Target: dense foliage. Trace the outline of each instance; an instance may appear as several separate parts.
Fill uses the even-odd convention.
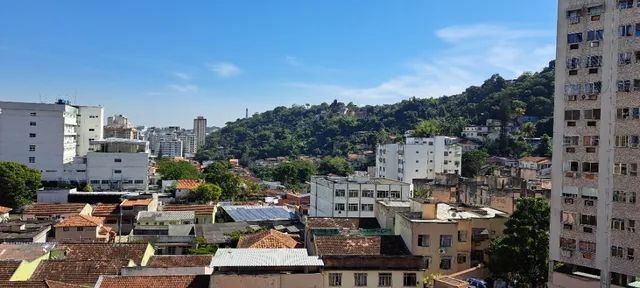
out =
[[[549,220],[550,210],[547,200],[540,198],[523,198],[518,200],[516,210],[505,225],[504,235],[496,239],[492,242],[488,251],[489,259],[488,267],[494,277],[506,279],[516,287],[543,287],[547,281],[548,271]]]
[[[229,163],[222,161],[217,161],[207,166],[204,170],[204,178],[207,183],[215,185],[222,189],[220,198],[224,200],[228,200],[235,199],[239,195],[242,190],[243,180],[232,171],[232,167]]]
[[[215,244],[211,244],[207,243],[206,238],[202,236],[198,236],[195,240],[195,248],[192,248],[188,250],[188,254],[193,255],[214,255],[218,248]]]
[[[487,158],[489,157],[489,154],[484,151],[480,150],[474,150],[472,151],[464,152],[462,156],[461,172],[463,177],[475,177],[485,163]]]
[[[160,158],[157,162],[157,172],[161,174],[163,180],[193,179],[198,179],[202,178],[202,176],[196,167],[187,161],[181,161],[177,160],[165,159]]]
[[[10,207],[15,209],[25,205],[30,204],[35,196],[35,192],[40,186],[41,176],[40,171],[30,168],[25,165],[14,162],[0,162],[0,206]]]
[[[197,159],[201,160],[234,157],[246,163],[254,159],[281,156],[309,155],[314,156],[345,156],[364,147],[374,147],[378,142],[393,141],[407,130],[418,128],[419,133],[427,133],[435,129],[439,132],[457,136],[465,123],[483,124],[487,119],[512,120],[521,115],[537,116],[541,118],[551,117],[553,110],[553,69],[546,68],[539,73],[526,73],[514,80],[506,80],[498,75],[494,75],[479,86],[468,87],[462,94],[437,98],[411,98],[392,105],[384,105],[359,107],[351,103],[347,104],[335,101],[318,105],[294,105],[290,107],[281,107],[229,123],[223,128],[209,136],[204,149],[198,153]],[[513,153],[508,139],[503,139],[496,147],[498,154],[509,154]],[[541,121],[535,127],[539,136],[545,133],[550,134],[550,121]]]
[[[222,194],[222,190],[220,186],[215,184],[205,183],[200,185],[191,191],[189,195],[190,201],[204,203],[206,203],[219,200]]]

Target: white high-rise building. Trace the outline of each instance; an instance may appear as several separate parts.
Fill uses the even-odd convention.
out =
[[[551,209],[550,218],[549,287],[639,287],[640,265],[640,234],[636,227],[640,220],[639,204],[640,182],[638,169],[640,161],[640,35],[640,8],[636,0],[559,0],[558,8],[557,56],[555,70],[554,129],[553,146]]]
[[[183,153],[184,157],[193,157],[195,154],[197,150],[197,144],[195,135],[192,133],[186,132],[184,132],[178,135],[178,139],[182,141],[183,149]]]
[[[101,125],[102,107],[73,106],[63,100],[53,104],[13,102],[0,102],[0,161],[13,161],[25,164],[42,172],[42,181],[64,181],[64,165],[72,162],[79,153],[86,153],[89,148],[89,139],[101,133]],[[100,118],[83,119],[94,115]]]
[[[194,119],[193,132],[195,133],[196,141],[197,146],[200,147],[204,146],[205,142],[207,127],[207,119],[202,116],[198,116],[198,117]]]
[[[78,122],[77,145],[77,156],[85,156],[91,149],[90,141],[103,139],[103,121],[104,109],[103,107],[85,106],[79,106],[77,118]]]
[[[174,140],[164,140],[159,142],[159,150],[158,155],[162,156],[163,157],[183,157],[183,144],[181,140],[177,139],[172,139]]]
[[[431,138],[425,138],[407,137],[405,143],[397,144],[398,143],[378,145],[376,159],[376,177],[401,181],[406,183],[413,184],[413,179],[423,179],[432,180],[436,178],[436,174],[461,174],[462,148],[458,143],[458,139],[454,137],[440,136],[436,136]]]

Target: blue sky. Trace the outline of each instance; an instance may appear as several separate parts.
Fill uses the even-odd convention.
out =
[[[244,116],[246,107],[252,114],[283,105],[329,102],[336,99],[361,105],[391,103],[410,97],[436,97],[460,92],[469,85],[480,83],[495,72],[511,78],[525,71],[538,71],[555,57],[556,0],[434,1],[117,1],[3,1],[0,6],[0,99],[8,101],[52,101],[57,98],[67,98],[79,104],[104,106],[106,114],[125,114],[136,124],[154,126],[179,125],[190,127],[195,116],[203,115],[215,126]]]

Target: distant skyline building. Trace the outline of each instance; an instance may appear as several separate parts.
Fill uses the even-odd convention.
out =
[[[553,144],[549,263],[549,287],[639,287],[640,265],[640,234],[636,229],[640,216],[638,208],[640,148],[640,46],[640,24],[640,8],[634,0],[558,0],[557,57],[555,71],[554,128]]]
[[[114,115],[107,118],[107,123],[104,127],[104,138],[111,138],[134,139],[139,139],[138,131],[129,120],[128,118],[122,115]]]
[[[195,135],[196,139],[196,143],[198,147],[200,147],[204,146],[207,132],[207,119],[202,116],[198,116],[198,117],[194,119],[193,131]]]

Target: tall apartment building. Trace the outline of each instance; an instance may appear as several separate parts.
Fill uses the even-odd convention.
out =
[[[184,157],[193,157],[195,154],[197,150],[197,144],[195,134],[189,132],[185,132],[178,135],[178,139],[183,142],[182,143],[183,149],[183,153]]]
[[[193,131],[195,134],[197,146],[200,147],[204,146],[207,132],[207,120],[202,116],[198,116],[198,117],[194,119]]]
[[[310,201],[309,216],[316,217],[341,217],[364,218],[371,218],[375,217],[374,208],[376,201],[381,200],[407,201],[412,195],[410,189],[410,185],[396,180],[384,179],[380,179],[358,176],[342,177],[320,176],[312,176],[310,181],[311,185],[311,194]]]
[[[18,162],[41,171],[43,181],[59,181],[64,179],[64,165],[74,162],[74,157],[86,155],[90,148],[90,141],[95,138],[102,138],[102,126],[103,108],[99,107],[77,106],[71,105],[67,102],[61,100],[53,104],[13,102],[0,102],[0,160]]]
[[[164,157],[183,157],[183,143],[181,140],[177,139],[172,139],[174,140],[166,140],[160,141],[159,146],[159,150],[158,155],[160,155]]]
[[[432,180],[436,178],[436,174],[461,174],[462,148],[458,143],[458,139],[454,137],[438,136],[430,138],[425,138],[407,137],[405,143],[397,144],[398,143],[378,145],[376,159],[376,177],[396,180],[412,184],[414,179],[423,179]]]
[[[137,130],[129,120],[128,118],[122,115],[114,115],[108,117],[107,121],[107,125],[104,126],[104,138],[111,138],[134,139],[139,139]]]
[[[635,0],[560,0],[558,12],[557,57],[555,87],[553,148],[550,241],[550,287],[630,287],[631,283],[637,286],[636,276],[640,275],[640,260],[636,256],[640,250],[640,232],[636,232],[636,223],[640,217],[637,201],[639,183],[638,172],[640,133],[640,46],[640,8]],[[562,268],[553,270],[556,263],[563,263]]]

